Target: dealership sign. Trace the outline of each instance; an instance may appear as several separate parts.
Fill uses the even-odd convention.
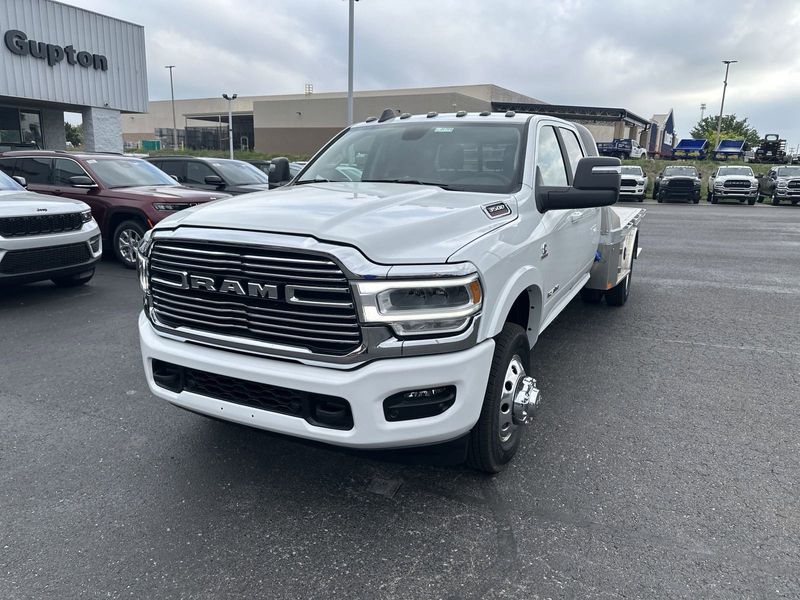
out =
[[[24,32],[17,30],[7,30],[4,36],[4,42],[9,51],[20,56],[28,56],[47,61],[48,66],[52,67],[65,60],[69,64],[104,71],[108,70],[108,60],[106,56],[85,51],[78,51],[71,45],[64,47],[59,45],[30,40]]]

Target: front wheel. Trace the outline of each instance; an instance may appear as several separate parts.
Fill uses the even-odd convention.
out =
[[[522,425],[519,418],[520,395],[534,393],[535,397],[530,409],[534,408],[539,399],[538,392],[533,386],[535,382],[525,374],[529,364],[529,352],[528,339],[524,329],[517,324],[507,323],[495,338],[495,348],[481,413],[478,421],[471,431],[467,462],[470,467],[488,473],[497,473],[503,470],[517,452],[522,434]]]
[[[136,249],[141,241],[146,230],[144,226],[141,222],[134,220],[128,220],[121,223],[116,229],[113,234],[112,241],[112,245],[116,258],[127,268],[132,269],[136,267]]]
[[[777,197],[775,193],[773,193],[771,199],[771,203],[776,206],[780,204],[780,198]]]
[[[713,194],[711,196],[710,202],[713,204],[717,204],[718,202],[718,201],[717,197]]]
[[[748,205],[754,205],[756,201],[756,199],[757,198],[753,197],[747,200]]]

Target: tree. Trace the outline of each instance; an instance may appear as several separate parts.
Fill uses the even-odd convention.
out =
[[[758,146],[761,138],[756,129],[748,124],[747,118],[737,119],[735,114],[730,115],[723,115],[721,122],[720,139],[731,139],[744,140],[752,146]],[[698,139],[707,139],[712,147],[716,145],[717,116],[707,116],[699,121],[690,132],[691,137]]]
[[[73,125],[65,121],[65,133],[66,141],[70,143],[75,147],[82,145],[82,125]]]

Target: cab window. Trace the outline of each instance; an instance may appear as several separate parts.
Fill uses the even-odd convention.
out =
[[[568,187],[568,180],[566,167],[557,136],[554,127],[550,126],[543,126],[539,133],[537,143],[537,156],[536,160],[537,174],[540,184],[544,186],[559,187]]]

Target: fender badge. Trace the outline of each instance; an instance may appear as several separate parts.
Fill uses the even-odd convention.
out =
[[[38,208],[37,207],[36,212],[47,212],[48,209],[46,208]]]
[[[502,217],[511,214],[511,210],[508,205],[503,202],[499,202],[491,204],[482,206],[482,208],[486,214],[490,219],[494,219]]]

